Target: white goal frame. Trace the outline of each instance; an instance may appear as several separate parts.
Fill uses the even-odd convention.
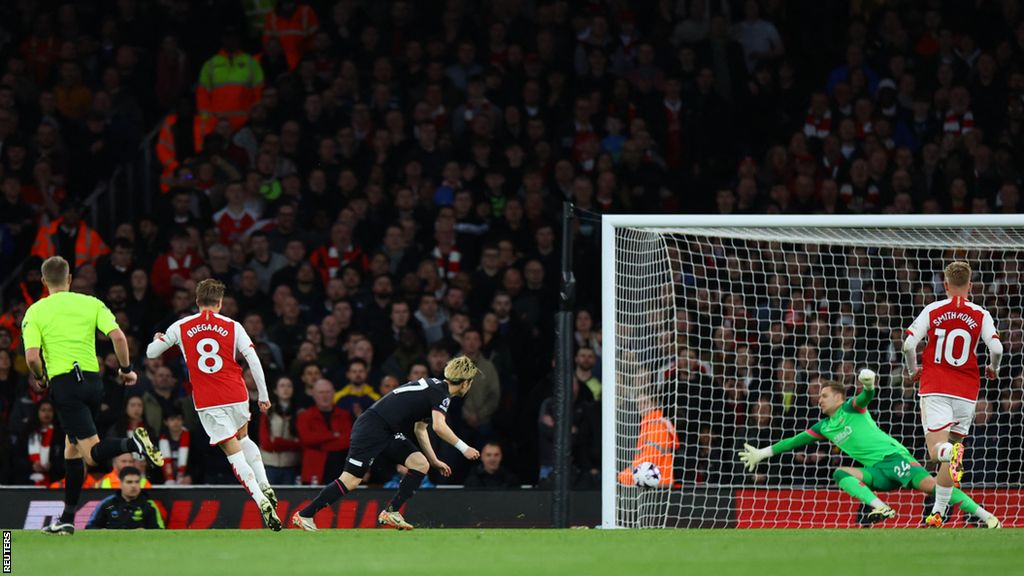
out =
[[[620,228],[737,228],[741,227],[774,228],[792,227],[820,228],[1024,228],[1024,214],[1011,215],[995,214],[969,215],[946,215],[607,215],[602,217],[601,277],[602,371],[601,420],[602,424],[602,528],[623,528],[617,517],[616,497],[618,468],[617,463],[616,407],[618,394],[616,379],[616,316],[617,264],[615,250],[616,230]]]

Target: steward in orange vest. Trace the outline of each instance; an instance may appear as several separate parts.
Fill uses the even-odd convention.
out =
[[[226,118],[231,126],[235,132],[247,122],[251,108],[260,100],[264,84],[264,76],[262,68],[258,61],[249,54],[240,50],[239,45],[240,41],[237,29],[229,28],[224,32],[223,48],[206,62],[201,69],[196,94],[197,110],[205,122],[207,118]]]
[[[168,114],[161,124],[156,149],[156,154],[162,166],[160,181],[161,194],[168,192],[173,185],[175,172],[184,160],[196,156],[201,152],[204,136],[213,131],[217,120],[213,117],[204,118],[196,113],[190,99],[182,99],[175,112]],[[180,124],[179,119],[183,120]]]
[[[111,252],[99,235],[81,220],[78,207],[74,203],[68,202],[62,212],[62,216],[39,229],[32,249],[31,254],[44,260],[52,256],[61,255],[76,268],[85,264],[95,265],[97,258]]]
[[[673,483],[673,465],[674,453],[679,445],[675,426],[672,421],[664,417],[662,411],[658,408],[651,408],[644,413],[640,426],[640,431],[637,443],[637,453],[632,462],[631,466],[621,471],[618,476],[619,483],[625,485],[634,485],[632,469],[644,462],[650,462],[657,466],[661,475],[659,486],[670,487]]]
[[[289,71],[294,71],[306,51],[311,47],[314,37],[319,29],[318,17],[313,9],[304,3],[299,3],[294,0],[278,0],[276,8],[265,15],[264,28],[262,40],[264,51],[271,38],[277,39],[286,57]]]

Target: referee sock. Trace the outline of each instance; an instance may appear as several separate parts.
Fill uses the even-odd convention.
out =
[[[336,479],[324,487],[313,501],[299,512],[300,516],[307,518],[311,518],[320,510],[335,503],[335,502],[348,493],[348,489],[341,483],[340,479]]]
[[[409,469],[402,479],[395,495],[389,503],[387,509],[394,511],[399,510],[402,505],[413,496],[425,477],[425,473],[413,469]]]
[[[269,483],[262,458],[260,450],[256,443],[246,436],[240,442],[243,453],[247,462],[253,470],[257,483],[261,486],[269,485]]]
[[[85,472],[85,468],[83,459],[79,458],[65,460],[65,468],[66,472],[65,481],[64,508],[60,518],[62,523],[73,523],[84,482]]]
[[[109,438],[100,441],[91,448],[91,456],[93,461],[102,466],[106,464],[115,457],[125,453],[137,451],[138,448],[133,440],[129,438]]]

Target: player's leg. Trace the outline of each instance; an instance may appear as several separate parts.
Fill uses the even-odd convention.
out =
[[[1001,523],[998,518],[985,509],[964,492],[958,488],[953,488],[950,503],[952,505],[959,505],[960,509],[966,513],[974,516],[985,523],[988,528],[1001,528]],[[915,489],[926,494],[933,494],[937,485],[935,480],[932,476],[922,469],[920,475],[914,478],[912,484]]]
[[[926,521],[929,525],[941,526],[941,519],[946,513],[954,484],[954,480],[950,473],[950,462],[955,450],[954,446],[950,441],[950,429],[954,424],[953,411],[950,399],[945,397],[927,396],[921,398],[922,423],[925,429],[926,443],[930,459],[940,465],[936,475],[935,500],[931,514]]]
[[[259,447],[247,436],[248,422],[236,433],[236,438],[239,442],[243,454],[247,462],[252,469],[259,487],[261,491],[276,509],[277,503],[277,498],[269,482]]]
[[[344,496],[359,486],[365,473],[365,468],[346,462],[345,468],[340,477],[328,483],[310,503],[292,516],[292,525],[307,531],[318,531],[313,518],[316,513],[322,509],[332,505]]]
[[[834,471],[833,476],[840,488],[850,495],[872,508],[867,520],[872,523],[878,522],[895,516],[895,511],[879,498],[871,488],[876,481],[874,471],[870,469],[863,468],[841,467]]]
[[[233,435],[217,444],[225,454],[229,462],[232,466],[237,479],[250,494],[253,499],[259,504],[267,500],[259,486],[254,472],[247,460],[238,439]]]
[[[219,446],[226,456],[236,477],[257,504],[264,521],[268,527],[275,531],[281,530],[282,525],[274,506],[260,488],[255,473],[247,460],[237,436],[238,432],[246,426],[250,416],[247,404],[239,404],[205,409],[198,411],[199,419],[212,444]]]
[[[955,487],[959,487],[964,471],[963,463],[965,454],[965,448],[963,441],[968,435],[975,416],[976,402],[958,398],[948,399],[951,405],[953,423],[949,429],[952,446],[950,455],[949,472]]]
[[[402,438],[400,446],[395,446],[389,449],[394,460],[399,460],[402,454],[406,454],[402,464],[408,469],[400,482],[396,493],[383,511],[378,515],[378,525],[395,527],[401,530],[408,530],[414,528],[404,518],[400,512],[401,507],[414,495],[429,470],[429,464],[424,454],[417,449],[407,440]]]
[[[231,435],[227,439],[222,441],[218,444],[226,456],[233,469],[235,476],[257,504],[264,521],[269,529],[276,531],[282,530],[282,524],[276,512],[275,507],[259,487],[253,470],[247,461],[239,441],[235,436]]]
[[[319,510],[332,505],[345,495],[359,486],[373,459],[387,447],[394,435],[390,430],[373,420],[368,420],[363,413],[354,423],[350,441],[350,445],[343,473],[336,479],[327,484],[310,504],[292,516],[292,525],[307,531],[317,531],[313,518]]]

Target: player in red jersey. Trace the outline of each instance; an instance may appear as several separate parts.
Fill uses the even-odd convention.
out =
[[[182,319],[171,325],[165,333],[157,333],[147,349],[147,357],[156,358],[175,345],[179,346],[185,359],[193,388],[193,399],[201,422],[213,445],[219,445],[226,455],[238,479],[256,502],[267,526],[276,532],[282,528],[276,509],[277,499],[268,481],[258,446],[247,436],[249,393],[242,377],[242,368],[236,360],[236,354],[242,355],[247,362],[258,389],[258,401],[261,412],[266,413],[270,405],[264,374],[250,337],[238,322],[218,314],[221,308],[225,287],[218,280],[208,279],[200,282],[196,288],[196,297],[199,313]]]
[[[961,440],[968,435],[975,414],[975,405],[981,385],[976,350],[978,340],[984,340],[989,352],[989,363],[984,372],[989,379],[996,379],[1003,351],[992,316],[986,309],[968,300],[972,286],[970,264],[955,260],[944,269],[944,282],[947,298],[927,305],[907,330],[903,349],[905,365],[911,378],[920,382],[921,412],[930,458],[940,463],[932,513],[925,521],[928,526],[941,527],[953,487],[962,478],[964,449]],[[917,363],[917,345],[927,337],[927,343],[923,353],[923,367],[919,369]]]

